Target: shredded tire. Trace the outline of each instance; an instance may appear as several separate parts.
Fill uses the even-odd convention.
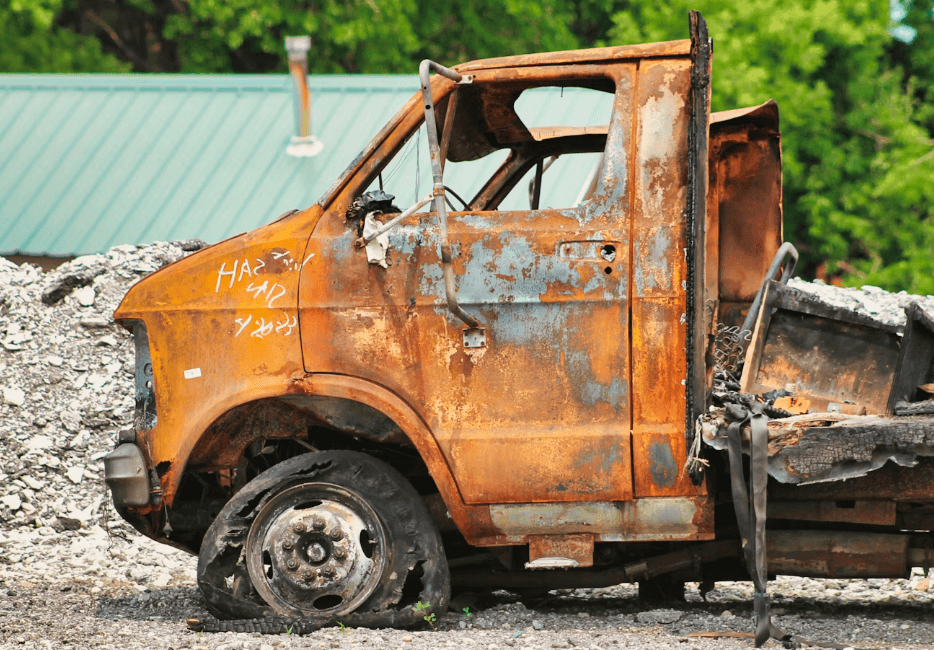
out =
[[[251,582],[246,559],[247,540],[253,521],[266,503],[282,491],[306,483],[329,484],[355,491],[376,512],[384,531],[388,545],[384,574],[375,590],[355,610],[338,617],[343,625],[361,627],[409,627],[420,624],[428,612],[446,613],[450,595],[450,576],[440,536],[421,497],[401,474],[384,463],[362,453],[346,451],[327,451],[305,454],[285,461],[262,473],[249,483],[225,505],[206,533],[199,556],[197,579],[208,610],[218,619],[192,620],[189,628],[201,631],[250,631],[280,633],[288,626],[296,633],[305,633],[337,623],[337,619],[285,616],[262,598]],[[430,604],[429,611],[415,611],[412,606],[418,602]]]

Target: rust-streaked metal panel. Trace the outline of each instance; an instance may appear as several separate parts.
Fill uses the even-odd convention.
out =
[[[825,304],[811,296],[771,281],[767,287],[753,337],[748,349],[741,384],[743,392],[758,394],[795,383],[797,397],[809,400],[816,411],[827,410],[830,403],[848,403],[863,407],[871,414],[884,413],[892,385],[900,338],[895,327],[852,312]]]
[[[908,535],[819,531],[782,531],[770,530],[768,534],[767,559],[769,572],[802,576],[844,579],[849,578],[908,578]]]
[[[920,386],[931,383],[934,379],[934,318],[917,303],[911,303],[906,310],[906,323],[894,372],[893,382],[886,409],[887,414],[895,414],[897,405],[902,401],[910,403],[927,400],[931,396],[925,391],[921,390]]]
[[[771,100],[759,106],[711,113],[708,148],[708,168],[709,180],[706,197],[705,264],[705,286],[706,308],[712,325],[718,322],[728,325],[739,325],[758,287],[746,286],[747,282],[754,283],[756,277],[760,283],[768,267],[762,266],[773,258],[782,239],[781,153],[777,104]],[[737,257],[750,257],[745,251],[736,247],[737,240],[750,242],[762,257],[749,268],[736,263]],[[721,227],[728,244],[723,247],[725,287],[721,287]],[[742,282],[746,290],[736,291],[737,282]],[[764,223],[756,230],[747,225]],[[725,214],[721,223],[721,211]],[[755,198],[746,195],[751,192]]]
[[[711,114],[709,153],[709,182],[707,194],[708,225],[707,240],[706,290],[709,298],[718,301],[719,322],[729,325],[739,325],[765,277],[768,267],[782,241],[782,166],[777,104],[771,101],[760,106]]]
[[[640,44],[572,51],[565,51],[493,58],[474,61],[458,65],[454,69],[463,74],[485,69],[504,68],[516,68],[546,65],[563,65],[579,63],[605,63],[661,57],[669,57],[688,56],[691,51],[691,43],[689,39],[645,44]]]
[[[298,282],[308,233],[320,215],[320,208],[314,207],[244,235],[224,241],[158,271],[130,289],[115,314],[116,319],[140,319],[146,323],[152,355],[153,377],[159,418],[153,430],[137,432],[141,444],[148,450],[161,478],[164,503],[171,505],[182,473],[202,431],[231,407],[260,398],[283,394],[290,378],[303,376],[298,321]]]
[[[589,567],[593,565],[594,537],[588,533],[581,535],[548,535],[534,536],[529,539],[529,560],[531,564],[537,560],[545,558],[566,558],[577,563],[577,567]]]
[[[464,349],[461,324],[445,308],[436,219],[430,214],[390,232],[390,266],[385,269],[367,263],[364,253],[352,245],[358,234],[343,216],[347,204],[368,185],[379,166],[421,121],[407,118],[374,153],[369,173],[353,178],[324,215],[308,246],[311,258],[303,273],[301,319],[306,370],[359,376],[386,387],[412,405],[431,428],[466,504],[556,501],[624,501],[632,498],[629,441],[628,167],[635,65],[618,64],[610,66],[528,68],[513,76],[500,70],[476,75],[470,92],[571,81],[615,80],[617,90],[608,143],[608,165],[591,202],[577,209],[557,210],[450,213],[449,238],[457,253],[453,262],[461,305],[486,325],[487,347]],[[612,261],[588,253],[610,243],[617,251]]]
[[[684,60],[644,61],[640,66],[635,112],[638,120],[635,137],[632,254],[632,309],[633,463],[635,497],[675,496],[699,493],[682,470],[686,456],[684,426],[686,411],[685,397],[687,376],[686,351],[686,286],[687,276],[685,207],[687,198],[687,131],[690,112],[691,62]]]
[[[587,533],[595,535],[596,541],[700,540],[713,539],[713,500],[705,497],[645,498],[624,502],[506,504],[490,505],[489,510],[491,521],[498,531],[513,543],[520,543],[530,536],[545,534],[564,535]]]
[[[808,521],[837,522],[871,525],[883,525],[890,526],[896,524],[896,503],[891,501],[775,501],[769,500],[767,513],[768,519],[784,519]]]
[[[716,149],[712,174],[717,178],[711,185],[715,194],[708,203],[718,209],[720,226],[719,287],[720,300],[730,302],[752,300],[762,283],[769,265],[782,241],[782,200],[780,139],[776,129],[750,128],[746,123],[727,129],[728,122],[720,122],[711,143]]]

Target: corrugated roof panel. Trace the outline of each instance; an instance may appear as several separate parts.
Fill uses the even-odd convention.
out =
[[[105,141],[113,132],[115,124],[109,120],[101,119],[103,109],[114,110],[120,114],[125,113],[134,97],[129,95],[111,98],[102,93],[91,99],[97,99],[95,110],[88,114],[93,118],[82,130],[74,132],[75,137],[69,150],[64,152],[51,174],[45,179],[39,194],[28,208],[35,219],[35,226],[31,239],[40,231],[45,229],[58,230],[62,223],[67,224],[73,215],[73,209],[97,182],[87,182],[87,171],[94,171],[93,160]],[[49,222],[59,216],[58,224]],[[59,153],[50,151],[50,156]]]
[[[142,202],[138,220],[134,219],[134,223],[124,223],[121,229],[113,233],[112,238],[114,242],[125,241],[134,236],[140,241],[170,238],[173,230],[185,217],[184,206],[190,203],[203,184],[214,180],[202,171],[204,153],[218,140],[217,126],[225,124],[237,106],[236,95],[232,93],[200,93],[186,100],[191,104],[191,121],[184,124],[184,134],[173,149],[169,160],[165,161],[150,185]]]
[[[229,168],[224,173],[230,175],[214,208],[214,212],[224,216],[223,221],[212,219],[209,227],[204,230],[206,236],[223,237],[232,229],[237,228],[235,224],[244,205],[255,195],[265,196],[267,201],[270,193],[269,186],[274,179],[268,176],[270,167],[278,160],[282,161],[285,167],[302,167],[313,159],[300,159],[282,155],[289,142],[290,134],[282,128],[282,124],[289,115],[290,105],[277,96],[274,103],[264,117],[268,118],[274,114],[274,119],[266,119],[253,125],[252,133],[244,134],[244,142],[231,152]],[[251,229],[267,217],[254,215],[243,230]]]
[[[258,144],[256,134],[264,132],[262,126],[265,122],[262,108],[269,103],[269,98],[261,94],[245,93],[236,95],[234,107],[225,116],[199,154],[193,171],[179,189],[179,193],[184,199],[178,212],[163,215],[168,218],[160,223],[154,221],[152,226],[163,227],[167,233],[179,229],[184,221],[184,228],[202,232],[209,241],[215,241],[218,220],[224,217],[217,207],[237,170],[245,160],[249,162],[257,146],[268,145],[268,141]],[[158,228],[146,230],[146,237],[154,234],[159,238]]]
[[[40,119],[44,111],[37,105],[29,106],[34,100],[33,93],[6,89],[0,92],[0,153],[3,157],[0,161],[7,161],[10,149],[15,149],[16,144],[22,141],[28,136],[30,128],[26,124],[33,124]],[[51,97],[46,99],[45,106],[46,111],[52,104]],[[31,110],[26,110],[28,106]]]
[[[125,181],[121,176],[126,171],[120,167],[120,161],[132,161],[141,157],[143,153],[133,143],[139,144],[141,134],[150,123],[149,116],[161,107],[172,104],[173,100],[183,99],[182,109],[197,103],[200,98],[169,92],[164,95],[164,104],[152,101],[152,94],[120,92],[121,97],[131,99],[125,110],[115,110],[101,116],[101,122],[113,125],[112,129],[97,149],[88,167],[76,185],[87,191],[79,201],[75,201],[70,223],[63,236],[64,240],[74,242],[79,250],[104,250],[110,235],[124,226],[129,227],[134,236],[139,234],[143,222],[136,211],[130,210],[120,217],[108,216],[108,209]],[[191,119],[189,111],[183,110],[179,128],[160,134],[153,141],[159,143],[171,140],[186,132],[185,121]],[[161,163],[161,168],[171,161],[166,160]]]
[[[267,223],[288,209],[308,207],[318,200],[372,138],[419,88],[416,76],[311,76],[313,131],[324,149],[314,158],[293,158],[284,151],[296,129],[291,80],[287,75],[0,75],[0,251],[63,255],[102,251],[114,244],[197,237],[213,242]],[[610,105],[595,105],[588,90],[531,90],[532,124],[591,125],[595,109],[605,124]],[[417,153],[391,164],[397,168],[391,183],[403,209],[430,191],[430,169],[426,138],[421,137]],[[542,202],[571,203],[580,190],[569,186],[586,183],[593,166],[561,161],[546,174]],[[448,184],[469,200],[506,154],[501,153],[479,161],[449,167]],[[527,207],[526,190],[517,187],[514,208]]]
[[[105,207],[98,213],[81,211],[80,220],[91,219],[94,225],[87,232],[85,238],[78,240],[77,245],[86,250],[104,250],[111,242],[111,235],[126,221],[133,222],[135,216],[132,211],[140,196],[145,191],[151,170],[160,163],[155,154],[155,147],[165,131],[171,127],[178,114],[172,110],[177,106],[177,96],[173,93],[161,93],[146,91],[141,93],[132,108],[141,114],[137,129],[131,133],[126,145],[116,156],[106,175],[102,177],[98,186],[101,198],[106,200]]]
[[[146,239],[146,229],[170,217],[165,211],[165,205],[175,193],[178,186],[187,178],[194,153],[199,150],[212,131],[210,127],[214,118],[209,110],[212,95],[208,93],[193,94],[175,90],[166,95],[178,101],[177,116],[173,123],[173,128],[166,131],[156,140],[156,150],[159,154],[154,165],[146,169],[147,174],[151,174],[148,186],[128,214],[128,218],[108,230],[107,241],[118,242],[132,241],[136,238]]]
[[[5,215],[5,221],[14,225],[21,237],[31,232],[30,221],[21,217],[21,212],[30,195],[22,192],[23,183],[36,177],[36,173],[42,174],[41,168],[35,171],[34,166],[58,134],[73,137],[73,133],[57,128],[67,126],[76,119],[74,109],[86,98],[81,92],[67,92],[49,105],[37,96],[37,106],[27,106],[15,122],[14,127],[11,131],[11,147],[0,169],[0,214]]]
[[[287,210],[304,208],[313,204],[314,200],[302,202],[290,202],[290,197],[282,198],[282,191],[292,173],[295,166],[311,170],[319,161],[319,157],[300,159],[296,159],[281,155],[281,151],[288,145],[281,143],[282,149],[274,151],[265,162],[254,191],[245,194],[242,201],[231,210],[225,236],[248,231],[258,226],[269,222]],[[313,179],[309,179],[308,185],[314,185]]]
[[[9,212],[14,220],[23,219],[36,224],[55,202],[53,194],[58,193],[60,187],[67,184],[82,158],[86,158],[85,147],[80,146],[82,138],[87,132],[95,114],[101,110],[107,98],[100,95],[83,95],[78,97],[72,112],[65,118],[61,129],[51,132],[47,144],[38,150],[28,166],[23,172],[14,191],[7,198],[7,205],[0,204],[0,209],[17,206]]]
[[[87,231],[93,231],[97,224],[96,216],[104,210],[110,199],[110,193],[105,182],[124,148],[124,144],[140,127],[144,117],[140,113],[143,102],[137,95],[121,94],[109,106],[109,110],[100,112],[99,119],[104,131],[99,141],[89,143],[79,151],[86,154],[86,163],[68,183],[58,186],[53,183],[48,189],[50,195],[57,194],[59,199],[47,212],[22,244],[26,250],[52,251],[59,252],[58,242],[67,242],[67,246],[76,250]]]
[[[66,129],[62,131],[72,139],[68,147],[50,146],[45,155],[54,165],[50,173],[42,179],[37,166],[27,176],[40,183],[33,198],[22,207],[21,218],[28,214],[33,227],[26,241],[28,246],[38,248],[53,247],[58,240],[69,241],[68,228],[74,228],[74,209],[96,184],[98,177],[89,183],[87,171],[94,172],[93,159],[116,125],[110,120],[100,117],[114,113],[121,115],[125,114],[132,103],[133,96],[111,98],[102,92],[90,95],[84,111],[89,120],[79,129]]]

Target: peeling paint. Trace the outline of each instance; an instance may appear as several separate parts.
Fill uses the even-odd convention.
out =
[[[667,227],[658,227],[650,230],[647,242],[637,239],[634,243],[634,276],[635,286],[639,296],[647,296],[670,295],[674,293],[673,276],[669,263],[672,251],[672,242],[671,229]]]
[[[491,296],[497,302],[538,302],[542,295],[547,293],[552,283],[574,284],[581,278],[568,262],[534,249],[531,243],[524,237],[503,231],[492,241],[486,238],[476,241],[469,246],[464,274],[461,279],[459,288],[461,299],[464,303],[486,302]]]
[[[493,309],[494,315],[490,322],[490,330],[495,332],[496,342],[520,346],[527,346],[541,341],[543,335],[559,338],[563,338],[569,314],[566,306],[561,303],[541,303],[519,307]],[[549,345],[550,349],[559,345]]]
[[[660,437],[652,442],[649,447],[650,469],[651,474],[656,485],[663,488],[669,488],[673,486],[679,474],[679,469],[674,459],[668,439],[664,437]]]
[[[640,110],[640,150],[645,163],[642,168],[643,198],[646,211],[650,213],[660,213],[671,204],[665,194],[667,188],[664,182],[666,178],[670,178],[670,171],[666,167],[674,164],[681,165],[684,161],[674,161],[674,155],[679,143],[680,129],[685,111],[685,100],[681,94],[673,92],[670,86],[666,85],[657,90],[655,96],[649,98]],[[665,75],[665,81],[670,84],[673,80],[671,75]]]

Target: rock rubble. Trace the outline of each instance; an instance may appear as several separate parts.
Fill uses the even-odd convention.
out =
[[[789,282],[789,286],[815,295],[828,304],[855,311],[886,323],[901,325],[905,323],[905,309],[914,301],[930,314],[934,314],[934,296],[921,296],[903,291],[892,293],[871,285],[865,285],[860,288],[844,288],[825,284],[819,281],[809,282],[793,277]]]
[[[113,448],[119,431],[132,426],[134,359],[130,336],[114,323],[111,315],[128,288],[142,277],[204,245],[195,242],[116,246],[105,254],[81,257],[47,273],[32,265],[16,266],[0,257],[0,648],[185,648],[267,650],[282,648],[419,648],[464,647],[488,650],[563,648],[748,648],[749,639],[691,637],[700,632],[751,632],[751,583],[721,583],[703,601],[695,585],[689,589],[687,604],[655,608],[641,604],[632,585],[596,590],[554,591],[541,599],[523,601],[503,592],[474,600],[467,610],[440,616],[435,630],[323,630],[305,638],[222,634],[200,636],[184,630],[186,617],[206,614],[195,585],[195,558],[139,536],[115,514],[103,483],[102,458]],[[930,614],[934,592],[928,579],[918,572],[907,580],[811,580],[783,577],[771,584],[778,624],[809,637],[860,646],[933,647],[934,623]],[[792,286],[818,294],[823,300],[893,322],[904,318],[903,308],[915,298],[934,314],[934,298],[892,294],[870,287],[851,291],[794,280]]]

